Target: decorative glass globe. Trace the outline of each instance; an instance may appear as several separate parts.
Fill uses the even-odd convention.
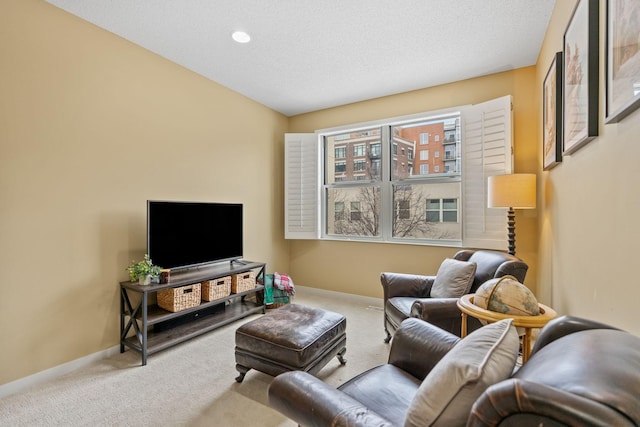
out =
[[[473,303],[479,307],[488,310],[505,314],[521,316],[535,316],[540,314],[538,303],[536,298],[530,290],[513,276],[502,276],[504,277],[489,280],[482,284],[477,290],[473,299]]]

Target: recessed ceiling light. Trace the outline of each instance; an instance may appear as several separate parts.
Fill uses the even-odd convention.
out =
[[[239,43],[248,43],[251,39],[251,37],[246,32],[242,31],[234,31],[232,35],[233,40],[234,40]]]

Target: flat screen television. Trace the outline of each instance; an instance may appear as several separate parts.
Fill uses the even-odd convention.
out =
[[[153,263],[167,269],[180,269],[209,263],[240,259],[243,255],[243,204],[196,202],[160,201],[148,200],[147,205],[147,251]]]

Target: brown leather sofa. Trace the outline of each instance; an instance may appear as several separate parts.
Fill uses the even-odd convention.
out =
[[[436,276],[430,276],[401,273],[383,272],[380,277],[383,290],[385,342],[390,342],[392,334],[406,318],[411,317],[419,318],[459,336],[461,323],[461,313],[456,304],[458,298],[431,298],[431,290]],[[453,259],[463,261],[474,262],[477,266],[473,282],[468,293],[474,293],[481,284],[490,279],[510,275],[514,276],[519,282],[523,283],[529,266],[517,257],[503,252],[484,250],[461,250],[454,255]],[[468,324],[468,331],[473,331],[482,325],[476,319],[470,318]]]
[[[640,426],[640,338],[609,326],[585,319],[564,316],[553,320],[541,332],[533,348],[531,358],[509,378],[487,388],[474,402],[467,419],[467,426],[552,426]],[[276,409],[303,426],[403,426],[409,406],[422,381],[437,363],[460,339],[456,336],[417,319],[409,319],[401,325],[391,346],[388,364],[373,368],[348,381],[337,389],[304,372],[289,372],[276,377],[269,388],[269,403]]]

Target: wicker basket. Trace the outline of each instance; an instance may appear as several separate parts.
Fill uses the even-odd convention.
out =
[[[201,283],[197,283],[185,286],[161,290],[157,292],[157,305],[166,310],[173,312],[181,311],[199,305],[201,301]]]
[[[213,280],[209,280],[201,283],[202,287],[202,299],[206,301],[211,301],[229,296],[231,292],[231,276],[226,276]]]
[[[250,271],[243,273],[239,274],[235,274],[231,276],[231,293],[239,293],[247,291],[256,288],[256,276],[254,271]]]

